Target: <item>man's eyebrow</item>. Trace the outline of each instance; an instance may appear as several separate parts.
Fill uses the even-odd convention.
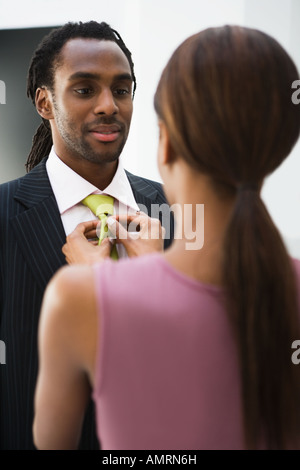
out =
[[[80,72],[76,72],[69,77],[68,81],[73,81],[79,79],[88,79],[99,80],[102,76],[99,74],[87,72],[79,71]],[[114,76],[113,79],[117,81],[118,80],[124,80],[133,81],[131,74],[127,73],[122,73]]]

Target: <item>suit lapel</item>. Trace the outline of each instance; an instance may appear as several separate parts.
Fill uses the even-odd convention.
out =
[[[24,177],[20,181],[20,185],[14,199],[24,207],[19,211],[18,215],[11,219],[11,225],[16,237],[18,244],[23,256],[30,267],[37,282],[43,291],[52,276],[65,262],[65,258],[61,250],[62,246],[65,242],[65,234],[55,198],[51,188],[46,169],[44,159],[40,164]]]
[[[141,210],[143,210],[142,205],[147,207],[147,211],[148,215],[151,215],[151,206],[156,200],[158,192],[154,187],[148,184],[146,180],[138,177],[125,170],[133,192],[134,197]]]
[[[138,177],[125,170],[129,181],[130,182],[135,199],[141,210],[151,217],[158,217],[166,232],[164,243],[164,248],[166,249],[171,245],[174,234],[174,217],[172,212],[171,212],[164,195],[163,191],[159,192],[154,185],[150,184],[146,179]]]

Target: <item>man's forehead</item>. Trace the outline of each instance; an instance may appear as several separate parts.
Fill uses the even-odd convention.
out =
[[[88,67],[92,65],[102,65],[103,61],[105,61],[106,66],[113,65],[131,73],[130,65],[128,59],[125,54],[115,41],[109,40],[89,38],[72,38],[66,42],[61,51],[57,65],[59,68],[64,66],[71,69],[76,68]]]

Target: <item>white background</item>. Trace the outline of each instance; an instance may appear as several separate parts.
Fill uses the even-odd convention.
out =
[[[134,105],[134,114],[129,138],[122,156],[125,167],[134,173],[153,179],[160,180],[156,164],[157,130],[156,118],[153,108],[153,97],[160,74],[171,53],[185,38],[207,27],[228,24],[237,24],[260,29],[276,38],[288,51],[300,70],[300,0],[79,0],[0,0],[0,29],[39,27],[59,25],[69,21],[105,21],[120,33],[133,56],[137,81],[137,89]],[[273,175],[268,178],[263,189],[263,197],[274,220],[285,239],[291,254],[300,258],[300,142],[290,156]]]

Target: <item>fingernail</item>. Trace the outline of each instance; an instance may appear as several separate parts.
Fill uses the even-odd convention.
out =
[[[110,226],[114,225],[116,223],[116,219],[112,217],[108,217],[107,220],[107,224]]]

